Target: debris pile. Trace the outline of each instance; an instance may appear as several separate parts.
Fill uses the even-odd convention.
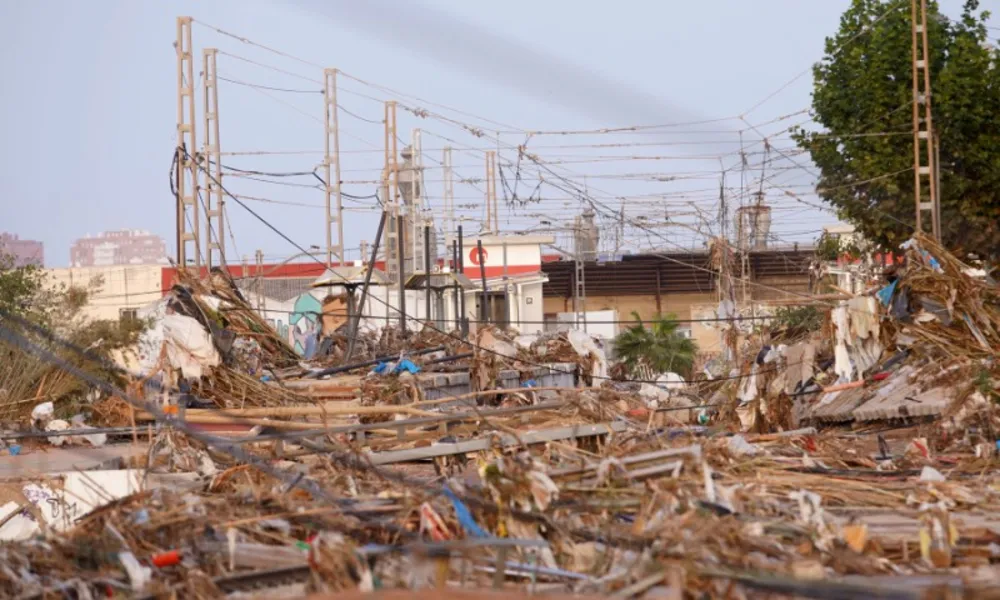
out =
[[[117,465],[5,479],[0,513],[0,593],[6,597],[96,596],[209,598],[260,591],[262,597],[302,597],[306,594],[454,588],[629,597],[926,597],[934,594],[995,595],[1000,549],[996,349],[1000,346],[1000,307],[995,286],[970,277],[943,249],[918,236],[907,249],[906,262],[870,293],[829,308],[823,330],[742,350],[747,360],[729,375],[695,383],[666,373],[648,381],[613,382],[603,347],[577,331],[526,337],[494,327],[480,327],[469,341],[428,327],[407,337],[390,328],[369,336],[347,365],[333,353],[308,361],[294,355],[225,280],[185,283],[164,300],[152,335],[143,341],[144,367],[94,408],[113,430],[66,421],[65,432],[50,431],[56,412],[44,405],[35,412],[39,439],[23,441],[26,451],[7,460],[25,460],[51,446],[45,437],[64,432],[66,444],[85,444],[88,436],[105,435],[102,449],[139,449]]]

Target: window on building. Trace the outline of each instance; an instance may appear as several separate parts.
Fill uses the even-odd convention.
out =
[[[119,310],[119,315],[120,321],[134,321],[138,318],[137,315],[137,309],[133,308],[123,308]]]

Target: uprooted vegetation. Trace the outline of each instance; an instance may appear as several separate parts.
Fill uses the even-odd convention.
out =
[[[113,351],[133,345],[147,324],[139,319],[123,319],[119,321],[86,319],[83,311],[104,282],[96,278],[84,286],[51,286],[43,270],[35,266],[16,266],[9,256],[0,256],[0,319],[6,328],[64,361],[104,379],[117,377],[97,361],[84,359],[79,353],[45,338],[30,326],[37,326],[53,332],[61,339],[107,363]],[[11,420],[25,415],[39,402],[53,401],[62,406],[72,405],[84,398],[89,388],[86,383],[47,361],[42,361],[12,340],[0,339],[0,420]]]

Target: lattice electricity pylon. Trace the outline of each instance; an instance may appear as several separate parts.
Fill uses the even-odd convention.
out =
[[[203,166],[205,198],[205,214],[207,227],[205,253],[206,264],[209,271],[215,266],[225,266],[225,246],[224,199],[222,185],[221,151],[219,133],[219,110],[217,76],[217,50],[213,48],[203,49],[203,70],[204,116],[205,127],[203,153]]]
[[[198,193],[198,171],[196,139],[191,17],[177,17],[177,39],[175,43],[177,58],[177,134],[176,213],[177,263],[179,268],[187,268],[189,243],[193,248],[194,267],[200,272],[201,261],[199,237],[200,227]]]
[[[935,162],[934,136],[932,114],[930,62],[927,21],[927,0],[911,0],[912,32],[913,122],[914,148],[914,177],[916,214],[915,218],[916,230],[925,233],[927,222],[931,225],[931,233],[936,240],[940,240],[941,236],[937,173]],[[926,186],[927,194],[923,194]]]

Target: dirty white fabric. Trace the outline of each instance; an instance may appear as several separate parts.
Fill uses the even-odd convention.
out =
[[[727,448],[732,455],[737,456],[754,456],[760,452],[760,447],[755,444],[750,443],[741,435],[736,435],[729,438]]]
[[[656,385],[662,389],[670,391],[682,390],[686,385],[686,380],[678,374],[673,372],[669,372],[658,376]]]
[[[859,339],[879,339],[879,320],[877,300],[873,297],[866,296],[852,298],[848,303],[848,308],[852,337]]]
[[[840,380],[846,381],[850,381],[853,375],[854,369],[851,363],[849,352],[845,344],[839,343],[835,346],[835,372]]]
[[[758,366],[755,362],[751,367],[750,377],[743,378],[738,393],[738,398],[742,403],[746,403],[750,402],[758,397],[758,385],[757,380]]]
[[[787,365],[784,391],[787,395],[794,393],[798,385],[808,380],[813,376],[816,351],[815,346],[809,343],[804,342],[788,347],[785,353]]]
[[[849,321],[849,316],[848,307],[843,304],[832,309],[831,314],[831,319],[835,328],[836,337],[837,343],[846,343],[848,339],[850,330]]]
[[[54,403],[50,401],[48,402],[40,403],[33,408],[31,415],[33,421],[45,423],[52,419],[54,412]]]
[[[184,376],[190,378],[201,378],[204,368],[220,365],[220,357],[213,344],[210,333],[204,329],[198,321],[190,317],[177,314],[165,315],[161,322],[163,338],[168,360],[173,368],[180,369]]]
[[[591,374],[598,378],[606,378],[608,375],[608,365],[606,356],[604,350],[598,346],[593,337],[589,335],[585,332],[573,329],[567,332],[568,340],[574,349],[581,357],[585,357],[589,354],[593,354],[595,358],[595,371]]]
[[[164,298],[137,310],[137,318],[150,321],[150,327],[140,334],[136,347],[135,352],[139,370],[139,374],[143,376],[148,375],[157,363],[164,342],[163,327],[163,321],[167,313],[168,298]]]
[[[516,345],[522,348],[526,349],[530,349],[532,345],[538,341],[540,336],[536,334],[532,334],[528,335],[520,335],[516,337],[514,341]]]

